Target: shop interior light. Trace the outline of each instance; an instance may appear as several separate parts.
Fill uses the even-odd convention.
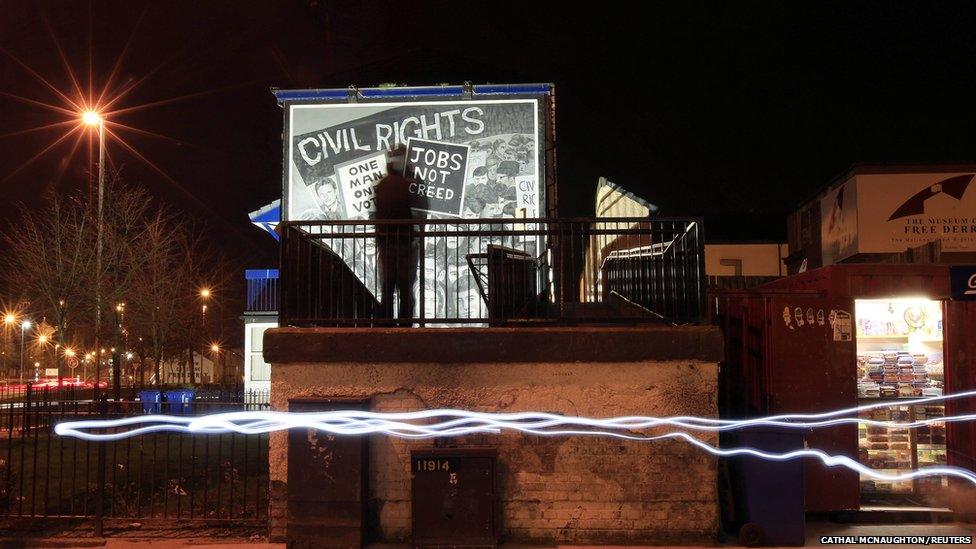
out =
[[[876,298],[868,299],[857,299],[856,302],[862,302],[895,303],[899,304],[906,303],[911,303],[935,301],[932,297],[926,296],[899,296],[895,297],[875,299]]]

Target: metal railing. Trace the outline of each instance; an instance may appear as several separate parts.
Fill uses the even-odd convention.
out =
[[[245,273],[246,285],[246,292],[245,313],[275,313],[278,308],[278,284],[279,274],[278,269],[247,269]]]
[[[702,224],[697,218],[605,218],[596,219],[497,219],[283,222],[279,315],[282,326],[490,326],[517,323],[667,322],[677,324],[701,322],[705,305],[705,287]]]
[[[94,396],[90,389],[83,394],[50,388],[28,388],[23,396],[0,404],[0,516],[10,519],[43,519],[82,518],[92,520],[97,534],[106,520],[171,523],[175,520],[204,521],[216,524],[261,527],[267,524],[268,496],[268,439],[266,435],[208,434],[154,433],[112,442],[94,442],[55,435],[53,427],[61,421],[116,418],[151,413],[204,415],[213,412],[269,409],[266,396],[241,393],[201,392],[191,403],[173,402],[154,403],[135,400],[112,401]],[[68,396],[83,397],[69,401]]]

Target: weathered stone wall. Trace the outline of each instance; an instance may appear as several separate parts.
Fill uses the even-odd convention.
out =
[[[677,332],[710,328],[669,328],[672,336],[661,339],[659,334],[643,341],[682,345],[697,340],[698,348],[684,350],[691,359],[676,359],[672,349],[655,353],[649,348],[623,362],[601,362],[599,355],[584,356],[577,348],[573,362],[562,352],[538,353],[530,349],[509,349],[511,361],[473,362],[481,356],[498,357],[469,349],[467,362],[438,362],[445,355],[432,347],[429,362],[404,362],[402,353],[388,362],[358,362],[354,349],[327,355],[313,363],[301,348],[309,330],[286,329],[271,333],[264,346],[272,364],[272,405],[275,410],[286,410],[290,399],[298,397],[370,397],[374,411],[405,411],[435,408],[456,408],[483,411],[540,411],[579,416],[603,417],[625,415],[687,415],[716,417],[717,365],[721,342],[697,332],[691,340]],[[505,539],[532,542],[589,543],[691,542],[712,539],[718,527],[715,459],[681,441],[638,442],[616,439],[584,437],[543,437],[506,433],[452,438],[449,444],[460,447],[492,447],[498,450],[496,481],[502,534]],[[410,449],[431,447],[432,442],[376,436],[369,439],[369,508],[371,537],[389,541],[409,540],[411,533]],[[270,442],[273,538],[284,539],[286,524],[287,434],[275,433]],[[573,333],[539,332],[538,346],[544,348]],[[372,344],[382,349],[386,337],[409,338],[411,334],[378,333]],[[344,330],[314,330],[316,338],[343,338]],[[452,338],[451,331],[435,330],[437,338]],[[542,362],[543,355],[560,357],[561,362]],[[701,434],[703,440],[717,445],[715,435]],[[648,355],[670,356],[671,360],[651,360]],[[579,338],[562,346],[579,347]],[[306,361],[287,362],[289,354]],[[702,340],[713,347],[701,351]]]

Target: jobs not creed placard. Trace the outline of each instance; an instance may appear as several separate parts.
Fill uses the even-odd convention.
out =
[[[457,144],[411,138],[407,143],[404,174],[410,180],[410,208],[431,213],[460,217],[462,214],[465,174],[470,149],[468,145]]]

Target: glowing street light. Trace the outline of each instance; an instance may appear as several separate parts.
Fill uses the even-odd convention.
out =
[[[96,253],[96,269],[95,308],[95,322],[96,346],[101,320],[101,283],[103,236],[103,213],[105,166],[105,136],[106,124],[101,114],[95,110],[88,109],[81,112],[80,116],[82,123],[90,127],[97,127],[99,136],[98,185]],[[96,386],[98,381],[99,373],[98,367],[96,366],[95,378]]]
[[[208,306],[206,303],[212,295],[210,287],[202,287],[199,291],[199,296],[204,302],[201,307],[201,348],[200,352],[201,360],[201,369],[203,364],[204,348],[206,342],[204,338],[206,338],[206,318]],[[211,351],[215,353],[219,350],[215,345],[211,345]]]
[[[3,316],[4,328],[8,329],[17,322],[17,318],[15,314],[11,312],[6,312]],[[7,361],[6,354],[7,353],[3,352],[3,370],[6,371],[7,369]]]
[[[101,115],[97,112],[91,110],[87,110],[81,113],[81,119],[84,124],[90,126],[98,126],[102,124],[102,119]]]
[[[213,343],[212,345],[211,343],[210,350],[214,353],[219,353],[220,349],[219,345],[215,343]]]
[[[100,114],[90,109],[81,114],[81,121],[90,126],[98,125],[98,224],[96,228],[95,257],[95,345],[98,345],[98,334],[102,324],[102,232],[104,223],[103,204],[105,200],[105,121]],[[95,387],[98,387],[98,363],[95,362]]]
[[[25,333],[33,326],[30,320],[24,319],[21,324],[21,338],[20,361],[20,370],[19,374],[20,380],[20,385],[23,385],[24,359],[24,349]]]

